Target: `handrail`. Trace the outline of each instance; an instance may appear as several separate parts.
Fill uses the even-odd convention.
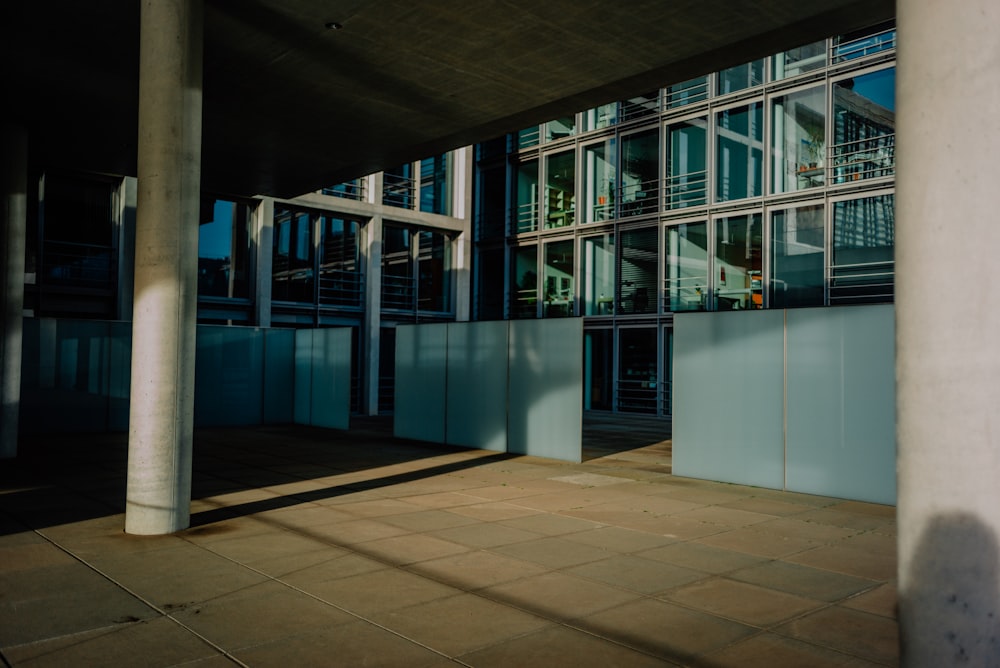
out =
[[[835,64],[875,54],[896,47],[896,29],[893,27],[871,35],[867,35],[847,42],[838,43],[837,38],[833,40],[831,47],[831,61]]]

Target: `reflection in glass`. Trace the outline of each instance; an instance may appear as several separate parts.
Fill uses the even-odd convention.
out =
[[[584,130],[587,131],[599,129],[615,125],[618,121],[618,103],[614,102],[607,104],[601,105],[584,112]]]
[[[747,105],[719,112],[716,118],[717,132],[716,201],[721,202],[762,195],[763,129],[762,103],[757,102]]]
[[[667,128],[667,154],[666,207],[672,209],[705,205],[707,201],[707,173],[706,169],[707,145],[707,122],[704,117],[674,124]]]
[[[585,315],[612,315],[614,311],[615,263],[614,236],[612,232],[597,236],[583,238],[583,251],[582,265],[583,309]]]
[[[659,92],[658,90],[627,99],[621,102],[620,113],[620,118],[621,122],[626,122],[653,115],[659,112]]]
[[[546,229],[568,226],[574,224],[575,206],[575,162],[574,151],[571,150],[546,156],[545,161],[545,225]]]
[[[618,411],[628,412],[656,414],[658,405],[657,358],[657,329],[650,327],[641,328],[621,328],[619,332]]]
[[[272,261],[272,300],[277,301],[315,303],[313,228],[313,218],[309,213],[281,207],[275,207],[274,220]]]
[[[451,184],[448,169],[450,154],[446,153],[431,158],[427,158],[420,161],[420,211],[445,215],[451,215]]]
[[[383,229],[382,280],[382,308],[387,309],[413,310],[415,306],[415,291],[413,283],[413,268],[411,248],[412,233],[409,229],[396,225],[386,224]]]
[[[496,320],[503,319],[504,267],[505,252],[503,248],[481,249],[477,256],[476,270],[477,282],[476,296],[477,300],[477,320]]]
[[[574,268],[574,240],[568,239],[545,244],[544,261],[544,317],[565,317],[574,315],[574,288],[573,284]]]
[[[880,71],[836,82],[833,87],[834,122],[833,127],[834,136],[831,154],[832,182],[836,184],[894,175],[895,121],[895,68]]]
[[[761,85],[764,79],[764,60],[760,59],[751,62],[723,70],[718,73],[717,86],[717,94],[722,95]]]
[[[826,65],[826,40],[816,42],[798,47],[779,53],[772,57],[772,77],[775,81],[792,77],[821,68]]]
[[[713,267],[717,310],[759,309],[763,307],[762,282],[762,228],[761,213],[718,218],[715,224],[715,255]]]
[[[528,161],[518,165],[516,171],[516,197],[515,220],[515,233],[528,232],[537,230],[538,202],[538,161]]]
[[[838,63],[865,57],[896,47],[896,31],[894,21],[875,26],[866,28],[833,38],[833,62]]]
[[[540,140],[540,126],[535,125],[528,128],[521,130],[517,133],[517,142],[518,148],[523,149],[538,145]]]
[[[224,200],[205,200],[201,206],[211,206],[211,218],[199,225],[198,294],[202,296],[237,298],[248,298],[250,294],[250,279],[249,264],[253,218],[252,210],[247,204]]]
[[[658,227],[650,227],[620,232],[620,290],[617,313],[628,314],[641,314],[656,313],[658,294]]]
[[[584,388],[584,410],[612,410],[612,377],[613,359],[612,354],[613,330],[609,329],[585,330],[584,337],[584,356],[585,364],[584,373],[585,377]]]
[[[417,264],[418,283],[417,287],[418,303],[418,310],[424,311],[441,312],[448,311],[450,306],[450,274],[449,269],[451,244],[448,236],[439,231],[420,231]]]
[[[383,171],[383,185],[382,202],[386,205],[410,209],[413,205],[415,184],[415,175],[412,163],[407,163],[396,168]]]
[[[545,123],[545,141],[553,141],[574,135],[576,133],[575,114],[570,116],[562,117]]]
[[[620,174],[621,216],[628,216],[654,213],[658,211],[659,180],[659,133],[656,129],[626,136],[622,140],[622,150]]]
[[[770,267],[769,308],[781,308],[811,306],[820,306],[824,304],[825,260],[824,208],[821,204],[773,212],[772,217],[772,246]]]
[[[321,235],[320,290],[319,299],[321,304],[329,304],[351,306],[360,306],[362,299],[362,284],[359,240],[361,225],[358,221],[327,216],[320,217]]]
[[[772,99],[771,107],[773,130],[772,163],[772,189],[774,193],[791,192],[824,185],[826,149],[825,136],[825,87],[821,86],[778,97]]]
[[[703,310],[707,309],[708,281],[708,249],[707,226],[704,222],[677,225],[666,228],[665,309],[671,311],[680,311]]]
[[[522,246],[512,249],[511,257],[510,317],[515,319],[532,318],[537,317],[537,246]]]
[[[504,224],[506,201],[507,175],[504,164],[486,167],[480,167],[477,171],[474,200],[476,208],[476,240],[502,239],[505,233]]]
[[[588,223],[611,220],[614,216],[615,140],[611,138],[606,140],[602,143],[588,146],[584,148],[585,190],[585,198],[586,205],[584,222]]]
[[[831,303],[855,303],[882,302],[893,299],[894,286],[894,195],[887,194],[833,203],[833,245],[832,249],[830,299]]]
[[[708,77],[704,76],[666,87],[665,107],[669,109],[699,102],[706,100],[708,96]]]

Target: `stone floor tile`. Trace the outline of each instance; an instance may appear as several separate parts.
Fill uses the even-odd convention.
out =
[[[262,584],[173,612],[175,618],[216,645],[228,650],[251,646],[324,628],[353,621],[353,616],[310,596],[275,582],[267,582]]]
[[[619,553],[631,553],[663,546],[674,543],[674,539],[656,534],[610,526],[603,526],[596,529],[563,535],[565,539]]]
[[[385,563],[353,553],[347,554],[319,563],[288,572],[280,577],[281,581],[310,592],[310,587],[329,581],[382,570],[390,568]]]
[[[793,516],[813,510],[813,506],[772,499],[755,497],[749,497],[726,503],[719,504],[723,507],[736,509],[780,517]]]
[[[861,611],[834,606],[793,621],[778,629],[782,633],[798,639],[832,648],[864,659],[886,664],[894,664],[897,660],[899,638],[897,625],[894,620]]]
[[[840,604],[845,607],[891,618],[898,619],[898,593],[896,584],[892,582],[880,586],[873,590],[848,599]]]
[[[484,498],[463,492],[437,492],[439,493],[423,494],[414,496],[410,496],[400,499],[406,502],[429,508],[455,508],[468,505],[483,503]]]
[[[829,509],[863,515],[892,519],[895,519],[897,514],[894,506],[856,501],[848,501],[838,500],[835,504],[831,505]]]
[[[425,532],[477,523],[475,519],[444,510],[432,509],[398,515],[388,516],[380,519],[385,523],[402,528],[412,532]]]
[[[761,513],[714,505],[698,507],[692,510],[676,514],[676,518],[691,519],[702,522],[730,527],[744,527],[774,520],[774,516]]]
[[[417,534],[407,534],[368,542],[355,546],[356,550],[368,556],[384,560],[394,565],[404,565],[437,558],[468,551],[469,547],[427,535]]]
[[[309,527],[311,535],[330,544],[340,546],[350,546],[365,542],[407,534],[409,531],[400,527],[390,525],[378,519],[359,519],[351,521],[339,522]]]
[[[453,662],[443,656],[389,631],[368,623],[359,621],[233,651],[236,658],[250,666],[324,666],[329,665],[379,667],[389,668],[396,667],[430,668],[454,666]]]
[[[668,545],[637,553],[640,557],[663,562],[707,573],[722,574],[766,562],[767,558],[727,549],[709,546],[696,542],[676,542]]]
[[[449,656],[461,655],[539,630],[550,625],[543,618],[496,603],[472,594],[461,594],[427,603],[381,613],[373,616],[374,620],[383,626]]]
[[[699,543],[715,547],[737,551],[759,556],[773,558],[779,558],[819,546],[819,542],[801,538],[792,538],[766,533],[750,528],[742,528],[718,533],[697,539]]]
[[[573,625],[587,632],[655,655],[668,660],[682,662],[694,656],[724,647],[755,632],[753,628],[739,623],[684,608],[671,603],[650,599],[642,599],[577,620]]]
[[[397,499],[380,498],[358,501],[346,501],[337,505],[336,509],[359,517],[370,518],[396,515],[424,510],[422,506]]]
[[[820,647],[776,634],[763,633],[740,641],[730,646],[699,658],[699,665],[708,668],[873,668],[879,665],[826,648]]]
[[[713,577],[665,593],[662,598],[699,610],[761,628],[766,628],[825,605],[819,601],[718,577]]]
[[[494,547],[492,551],[516,558],[540,564],[552,569],[559,569],[605,558],[610,554],[605,550],[573,542],[560,537],[545,537],[539,539]]]
[[[467,525],[434,532],[435,536],[450,541],[476,548],[487,548],[540,538],[542,534],[537,533],[493,523],[487,524],[479,524]]]
[[[483,522],[491,522],[528,516],[537,514],[541,511],[521,505],[503,502],[490,502],[451,508],[446,511]]]
[[[254,518],[271,526],[278,526],[286,528],[301,528],[341,521],[355,520],[357,516],[333,507],[309,503],[294,505],[290,507],[255,514]]]
[[[809,598],[830,602],[837,601],[861,592],[874,588],[878,583],[865,579],[781,561],[772,561],[730,573],[728,577],[739,581]]]
[[[171,666],[223,656],[200,638],[163,616],[139,621],[122,623],[18,646],[3,648],[3,654],[12,665],[44,666],[49,665],[76,666]]]
[[[488,648],[460,656],[463,663],[480,668],[509,668],[513,666],[528,668],[574,667],[627,668],[662,667],[666,665],[663,660],[595,637],[577,630],[560,626],[553,626],[534,633],[498,643]]]
[[[871,515],[858,514],[830,508],[819,508],[794,516],[798,520],[852,529],[856,531],[868,531],[877,530],[889,526],[894,526],[896,520],[889,518]]]
[[[695,520],[669,516],[653,516],[649,514],[632,514],[618,519],[616,525],[626,528],[665,536],[678,541],[683,541],[706,537],[725,531],[725,527]]]
[[[814,522],[804,521],[797,518],[778,518],[751,527],[757,531],[786,538],[806,540],[817,542],[836,542],[857,534],[856,530],[848,528],[833,526]]]
[[[251,564],[255,562],[264,562],[274,559],[319,550],[329,547],[322,541],[293,532],[282,530],[275,530],[265,533],[217,541],[205,546],[211,551],[237,562]]]
[[[510,581],[537,575],[546,571],[544,567],[530,562],[482,550],[478,550],[442,558],[425,561],[410,566],[408,570],[414,573],[429,576],[435,580],[464,591],[472,591]]]
[[[639,594],[560,572],[548,572],[491,587],[480,593],[498,602],[558,621],[566,621],[589,615],[601,610],[638,599]]]
[[[416,574],[398,569],[387,569],[319,582],[297,580],[299,587],[322,600],[360,615],[368,616],[384,611],[413,605],[457,594],[455,589]]]
[[[514,528],[521,529],[550,536],[555,536],[598,528],[600,524],[572,517],[543,513],[500,521],[500,524]]]
[[[569,573],[644,594],[654,594],[705,578],[705,574],[697,571],[661,562],[630,555],[615,555],[608,558],[567,569]]]
[[[788,557],[787,560],[796,563],[875,580],[888,581],[896,576],[896,560],[893,554],[869,550],[855,549],[844,543],[820,547]]]

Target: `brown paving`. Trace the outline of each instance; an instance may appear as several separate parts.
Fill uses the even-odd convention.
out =
[[[383,419],[360,419],[349,433],[290,427],[203,430],[196,433],[192,528],[169,537],[134,537],[122,533],[125,453],[122,435],[77,435],[28,443],[19,461],[0,463],[0,665],[305,666],[348,665],[417,666],[881,666],[897,664],[894,508],[671,476],[668,426],[659,420],[588,417],[583,465],[393,440]]]

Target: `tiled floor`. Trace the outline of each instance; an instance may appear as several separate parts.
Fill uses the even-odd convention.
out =
[[[591,420],[585,431],[586,462],[578,465],[487,452],[446,449],[393,440],[384,421],[368,419],[349,433],[293,428],[201,430],[196,434],[192,529],[167,537],[136,537],[123,534],[125,437],[77,435],[28,443],[19,462],[0,464],[0,657],[10,666],[306,666],[436,666],[869,666],[897,664],[895,605],[895,512],[887,507],[670,476],[670,443],[661,439],[662,422]]]

